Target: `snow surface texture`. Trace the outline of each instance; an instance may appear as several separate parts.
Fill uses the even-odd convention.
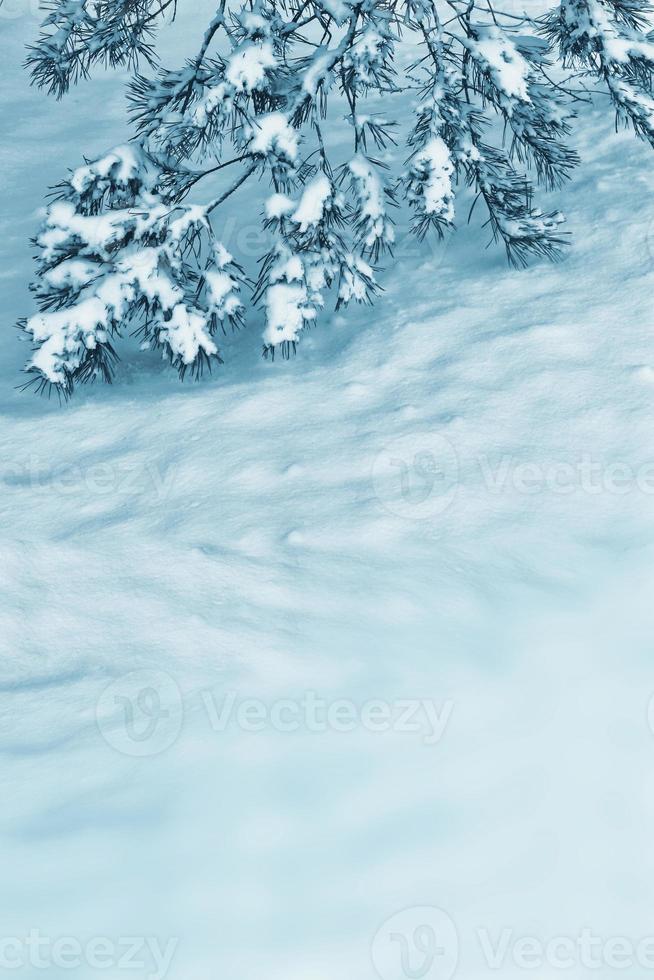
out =
[[[370,980],[384,948],[374,937],[381,924],[403,909],[434,905],[448,912],[459,934],[458,978],[496,977],[484,960],[475,930],[535,937],[578,936],[585,926],[602,938],[651,936],[654,739],[646,715],[652,689],[654,502],[652,490],[654,364],[651,154],[645,147],[588,113],[577,142],[585,163],[559,203],[569,215],[576,242],[566,263],[515,272],[464,229],[450,243],[403,254],[375,311],[339,316],[307,336],[297,359],[258,362],[259,331],[244,331],[225,344],[229,367],[208,383],[184,386],[155,359],[122,371],[114,388],[87,388],[63,409],[14,391],[25,352],[10,324],[26,309],[31,235],[42,190],[79,161],[78,147],[99,152],[122,138],[122,95],[111,78],[101,78],[57,105],[30,89],[19,65],[36,23],[27,16],[2,21],[6,57],[2,117],[16,119],[12,138],[3,140],[2,499],[0,588],[2,780],[2,936],[19,937],[36,928],[43,936],[180,939],[167,976],[176,980]],[[218,709],[229,692],[270,705],[314,691],[325,702],[431,698],[448,722],[438,742],[401,731],[243,731],[232,718],[222,731],[213,731],[200,693],[211,691]],[[120,726],[125,701],[150,687],[169,713],[151,740],[130,741]],[[52,977],[146,977],[153,970],[51,968]],[[135,718],[144,733],[153,702],[146,697]],[[524,975],[508,955],[502,976]],[[382,980],[404,977],[382,965]],[[44,976],[27,967],[14,976]]]

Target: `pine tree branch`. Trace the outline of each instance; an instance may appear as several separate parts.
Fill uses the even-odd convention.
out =
[[[589,101],[584,78],[602,83],[616,110],[616,123],[629,123],[654,146],[654,41],[646,0],[559,0],[560,6],[539,20],[502,10],[495,0],[254,0],[230,9],[230,0],[217,0],[195,56],[170,70],[157,64],[153,25],[177,0],[54,0],[30,59],[35,80],[59,96],[97,65],[131,65],[130,110],[139,138],[81,166],[58,186],[36,241],[37,273],[32,288],[39,311],[21,325],[36,347],[28,367],[35,388],[69,395],[77,381],[110,380],[116,355],[112,343],[132,323],[146,346],[159,347],[184,378],[221,361],[213,336],[241,319],[240,285],[248,276],[214,234],[210,216],[249,180],[269,180],[274,191],[264,204],[262,226],[274,241],[261,263],[252,301],[265,307],[264,351],[268,355],[293,353],[302,331],[314,323],[333,288],[337,308],[350,302],[370,302],[379,288],[371,264],[393,248],[394,232],[390,211],[402,192],[411,211],[410,230],[419,238],[452,230],[460,209],[470,223],[481,199],[488,214],[481,219],[515,266],[534,256],[556,259],[567,242],[558,212],[543,212],[534,205],[534,189],[558,186],[578,161],[566,142],[576,103]],[[235,177],[206,206],[183,203],[196,183],[237,165]],[[386,111],[402,92],[399,125],[404,128],[409,155],[403,165],[392,154],[397,125]],[[326,122],[336,106],[353,128],[353,157]],[[410,66],[393,55],[405,43],[420,45]],[[139,58],[151,66],[147,73],[137,71]],[[571,75],[558,77],[553,61]],[[221,29],[226,43],[216,44]]]
[[[205,171],[195,174],[192,178],[185,186],[185,192],[186,192],[199,181],[205,177],[215,173],[236,163],[252,158],[252,154],[246,153],[223,162]]]
[[[257,169],[258,163],[255,162],[237,178],[233,184],[222,194],[211,202],[205,209],[206,214],[211,214],[215,209],[232,195],[252,174]]]

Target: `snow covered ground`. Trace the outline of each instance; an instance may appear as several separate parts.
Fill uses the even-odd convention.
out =
[[[385,300],[372,310],[325,318],[290,362],[263,362],[258,324],[224,343],[225,367],[209,381],[183,386],[155,359],[125,364],[113,388],[88,388],[63,408],[15,390],[27,351],[11,324],[29,309],[30,246],[43,189],[81,159],[124,138],[123,94],[113,77],[98,79],[56,104],[31,89],[19,66],[37,21],[14,3],[3,19],[2,264],[0,637],[2,898],[0,952],[22,978],[43,975],[24,938],[36,930],[52,977],[168,976],[173,980],[366,980],[380,974],[383,980],[490,977],[499,970],[483,939],[495,948],[506,929],[502,975],[523,975],[519,938],[580,940],[585,928],[601,941],[596,969],[577,945],[566,975],[612,976],[619,967],[611,941],[624,937],[634,944],[654,934],[651,911],[654,736],[647,722],[653,677],[654,423],[654,223],[652,155],[597,110],[584,113],[577,140],[584,164],[561,198],[575,242],[564,264],[514,272],[468,228],[443,246],[404,256],[387,275]],[[228,234],[246,250],[259,205],[245,199]],[[620,972],[638,978],[652,971],[642,947]],[[537,976],[560,975],[562,953],[550,947]],[[137,968],[127,971],[125,937],[141,939]],[[72,940],[67,963],[55,939]]]

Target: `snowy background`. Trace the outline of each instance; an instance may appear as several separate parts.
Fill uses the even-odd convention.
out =
[[[652,671],[654,516],[653,170],[651,152],[627,134],[615,134],[608,112],[585,109],[575,140],[584,162],[571,186],[551,199],[567,212],[575,243],[565,263],[515,272],[469,228],[442,245],[406,251],[385,276],[385,299],[371,310],[324,318],[290,362],[261,361],[258,324],[224,342],[225,366],[207,382],[184,385],[151,354],[123,363],[114,387],[83,388],[66,407],[15,390],[28,349],[11,326],[30,310],[30,247],[45,189],[70,168],[125,138],[124,92],[115,75],[95,78],[58,104],[32,89],[20,63],[38,25],[33,10],[15,0],[0,12],[3,39],[2,264],[0,637],[2,937],[130,938],[176,939],[172,980],[357,980],[418,978],[450,980],[458,950],[457,977],[492,977],[478,931],[522,937],[628,937],[634,942],[654,934],[651,910],[654,737],[648,724]],[[415,731],[374,731],[360,719],[352,731],[282,731],[268,718],[261,731],[247,731],[234,714],[219,731],[206,708],[228,697],[298,705],[309,691],[326,704],[428,699],[446,723],[438,741]],[[222,238],[229,248],[256,254],[260,203],[247,195],[236,202]],[[193,47],[211,4],[200,0],[161,39],[176,62]],[[425,905],[444,910],[446,957],[425,968],[415,928],[426,922]],[[51,976],[154,976],[150,961],[137,969],[50,966]],[[383,922],[412,909],[393,929],[415,945],[412,975],[403,970]],[[154,710],[153,738],[131,741],[124,723],[129,702],[143,733]],[[606,962],[593,975],[648,975],[642,962],[618,971]],[[501,974],[519,977],[526,971],[508,953]],[[41,976],[44,971],[26,963],[14,976]],[[562,973],[546,963],[538,977]],[[587,972],[577,960],[566,975]]]

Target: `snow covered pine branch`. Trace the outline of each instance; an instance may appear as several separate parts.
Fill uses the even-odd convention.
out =
[[[175,14],[175,0],[51,0],[51,8],[28,60],[35,82],[59,97],[96,65],[129,66],[133,140],[78,168],[57,187],[36,241],[38,274],[32,288],[40,311],[20,324],[36,347],[26,368],[36,388],[70,395],[76,382],[112,377],[116,339],[128,329],[141,335],[143,347],[158,347],[183,377],[220,361],[218,334],[243,322],[246,288],[252,286],[250,305],[265,311],[264,352],[289,354],[306,326],[315,322],[331,289],[337,305],[373,300],[380,263],[394,245],[393,209],[405,198],[415,235],[442,234],[473,210],[513,263],[524,265],[531,254],[556,259],[566,243],[560,212],[543,212],[534,203],[534,187],[556,188],[579,162],[566,143],[576,104],[603,86],[621,122],[654,145],[654,36],[650,31],[650,8],[641,0],[566,0],[538,20],[506,12],[493,0],[252,0],[239,7],[222,0],[189,62],[168,68],[157,62],[154,43],[157,24]],[[225,203],[254,180],[270,187],[260,218],[271,243],[253,284],[220,239]],[[343,117],[351,133],[343,151]]]

